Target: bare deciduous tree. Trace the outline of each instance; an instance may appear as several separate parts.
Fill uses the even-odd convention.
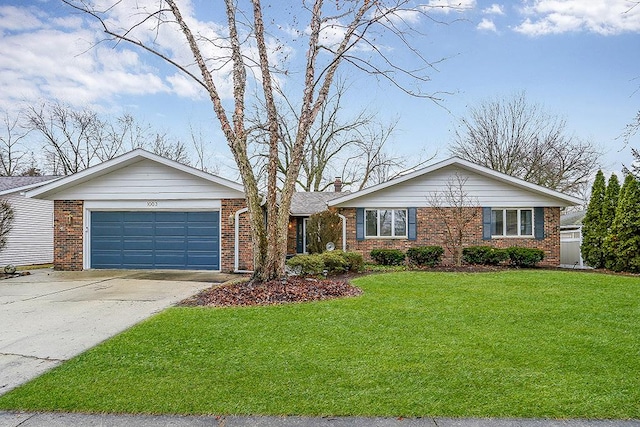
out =
[[[476,107],[471,108],[468,117],[462,118],[449,151],[454,155],[493,169],[558,191],[579,194],[598,168],[600,153],[593,144],[568,134],[565,121],[558,117],[550,115],[543,111],[539,105],[528,103],[525,93],[519,93],[512,97],[482,102]]]
[[[69,175],[110,159],[136,148],[143,148],[167,158],[185,164],[190,164],[189,154],[186,145],[179,140],[173,141],[168,134],[154,131],[151,126],[140,122],[132,114],[124,113],[115,119],[99,116],[96,112],[89,109],[75,109],[70,106],[59,103],[51,103],[38,106],[30,106],[26,111],[26,127],[44,137],[43,152],[47,170],[56,175]]]
[[[390,154],[389,141],[396,127],[397,120],[387,125],[379,123],[376,118],[376,114],[366,109],[361,110],[353,116],[346,116],[344,112],[346,100],[347,86],[341,81],[334,86],[333,92],[321,107],[316,120],[310,128],[301,164],[301,168],[296,187],[304,191],[325,191],[332,186],[335,177],[340,177],[345,188],[351,187],[359,190],[367,186],[383,182],[408,169],[416,168],[428,161],[421,155],[414,158],[411,166],[405,156]],[[285,116],[280,118],[280,131],[282,138],[278,168],[280,180],[283,181],[290,164],[292,149],[295,143],[295,132],[299,118],[296,114],[296,109],[290,102],[285,102],[284,112]],[[258,176],[265,176],[268,154],[263,147],[269,143],[264,118],[259,117],[264,108],[258,108],[254,116],[250,120],[255,124],[249,140],[253,155],[254,170],[258,171]]]
[[[3,124],[0,135],[0,176],[13,176],[18,175],[23,167],[22,161],[26,153],[23,143],[30,131],[21,126],[21,117],[18,112],[12,117],[6,110],[3,114]]]
[[[462,261],[464,239],[469,229],[475,227],[473,220],[480,214],[479,205],[479,201],[471,197],[466,190],[466,184],[469,178],[457,172],[449,177],[441,191],[431,193],[428,197],[428,203],[433,209],[436,216],[444,226],[445,247],[452,255],[456,266],[462,266]]]
[[[428,14],[430,6],[416,5],[408,0],[371,1],[367,0],[329,2],[318,0],[282,4],[282,8],[295,8],[294,21],[287,23],[273,16],[263,17],[277,8],[264,8],[260,0],[242,1],[224,0],[226,27],[222,30],[199,27],[194,16],[183,16],[183,10],[175,0],[162,0],[144,5],[130,4],[123,6],[121,1],[99,6],[88,0],[62,0],[68,4],[96,18],[108,36],[120,42],[131,43],[170,63],[202,87],[210,98],[214,112],[236,162],[245,190],[254,247],[254,279],[268,280],[284,276],[289,209],[302,163],[310,129],[325,102],[339,66],[346,62],[356,69],[383,79],[409,94],[430,98],[417,83],[426,83],[432,66],[411,43],[420,35],[417,22]],[[247,147],[248,130],[246,114],[249,103],[246,92],[254,85],[266,110],[266,126],[268,137],[268,155],[266,165],[266,225],[264,220],[262,199]],[[279,185],[278,168],[282,138],[279,124],[280,116],[276,99],[280,81],[294,74],[301,79],[298,119],[289,156],[290,160],[283,183]],[[278,75],[283,69],[277,60],[279,51],[287,48],[273,36],[287,26],[298,33],[297,45],[307,46],[301,70],[290,70]],[[175,42],[168,48],[158,43],[158,35],[177,30],[182,34],[192,56],[190,60],[173,53],[182,47]],[[380,40],[390,41],[390,36],[395,36],[395,53],[399,47],[407,48],[414,62],[406,66],[396,63],[386,47],[380,45]],[[130,20],[124,28],[110,14],[128,7]],[[220,89],[230,80],[234,100],[227,104]]]
[[[179,140],[171,141],[166,134],[157,133],[150,147],[152,152],[161,156],[186,165],[190,165],[190,160],[186,145]]]
[[[81,110],[75,110],[60,103],[52,103],[38,106],[30,106],[26,112],[27,127],[43,136],[45,141],[44,152],[50,168],[55,175],[67,175],[75,173],[87,168],[98,159],[95,141],[101,124],[96,113],[87,109]]]

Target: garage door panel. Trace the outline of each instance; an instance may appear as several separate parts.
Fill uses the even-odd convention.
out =
[[[93,246],[93,250],[107,251],[111,250],[112,251],[120,251],[122,248],[122,241],[116,238],[111,237],[114,235],[109,235],[109,237],[101,239],[96,240]]]
[[[116,235],[120,235],[122,232],[122,228],[121,224],[114,225],[112,224],[100,224],[100,225],[92,229],[92,234],[95,234],[97,236],[103,236],[107,237]]]
[[[152,224],[130,223],[124,223],[123,228],[124,236],[135,237],[149,237],[154,235],[154,228]]]
[[[185,245],[186,244],[185,239],[179,238],[181,239],[167,239],[166,237],[156,239],[155,246],[157,252],[164,251],[184,251]]]
[[[196,253],[197,252],[209,252],[213,253],[217,256],[217,249],[212,250],[212,246],[217,245],[217,242],[212,240],[203,240],[201,241],[189,241],[187,244],[187,248],[190,253],[192,252]]]
[[[219,269],[220,262],[219,243],[220,234],[219,219],[219,212],[91,212],[91,268],[174,269]]]
[[[168,225],[156,223],[156,227],[155,232],[156,236],[165,236],[169,237],[173,236],[178,237],[185,237],[186,227],[184,226],[177,226],[173,224]]]
[[[153,251],[154,247],[155,247],[153,239],[146,238],[148,239],[125,239],[122,243],[122,249],[126,251],[145,251],[143,250]]]
[[[129,223],[136,223],[136,222],[144,224],[153,223],[155,216],[155,212],[128,212],[106,212],[108,213],[119,214],[124,222]]]

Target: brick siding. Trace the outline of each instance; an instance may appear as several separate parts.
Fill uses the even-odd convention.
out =
[[[54,200],[54,269],[59,270],[78,271],[83,269],[83,232],[84,228],[83,223],[83,201],[67,200]]]
[[[235,215],[237,211],[246,207],[246,201],[243,199],[223,199],[221,203],[222,207],[221,212],[221,244],[222,248],[221,259],[221,271],[226,272],[233,272],[235,267],[234,263],[235,259]],[[240,213],[239,236],[239,258],[238,269],[250,271],[253,267],[253,247],[248,212]]]
[[[359,242],[356,238],[356,208],[345,208],[338,211],[347,218],[347,250],[361,253],[366,260],[370,260],[369,252],[373,249],[399,249],[405,251],[410,248],[418,246],[439,245],[446,249],[442,264],[453,264],[453,255],[446,247],[446,238],[444,221],[440,215],[436,214],[434,208],[417,208],[417,239],[411,241],[406,238],[368,238]],[[463,246],[488,245],[498,248],[505,248],[514,246],[543,249],[545,257],[540,266],[558,266],[560,262],[560,208],[544,208],[545,222],[545,239],[537,240],[533,238],[496,238],[489,240],[482,240],[482,208],[467,208],[478,210],[465,231]]]

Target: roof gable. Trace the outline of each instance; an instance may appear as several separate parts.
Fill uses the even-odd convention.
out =
[[[451,177],[458,174],[467,179],[465,187],[468,197],[483,206],[509,207],[516,206],[557,206],[561,207],[577,205],[583,203],[580,199],[504,174],[459,158],[454,157],[435,164],[372,187],[329,201],[329,206],[344,207],[386,207],[429,206],[429,196],[442,191]]]
[[[147,194],[160,199],[185,198],[243,198],[244,194],[242,185],[159,156],[141,149],[137,149],[118,157],[27,192],[27,197],[55,200],[101,200],[121,198],[145,198]]]

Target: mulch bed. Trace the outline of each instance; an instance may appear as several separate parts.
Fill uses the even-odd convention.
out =
[[[259,283],[251,281],[227,284],[207,289],[192,297],[180,302],[178,306],[208,306],[219,307],[273,305],[300,302],[306,302],[357,296],[362,294],[362,290],[350,284],[345,280],[317,279],[309,278],[291,277],[285,280],[278,280]]]

